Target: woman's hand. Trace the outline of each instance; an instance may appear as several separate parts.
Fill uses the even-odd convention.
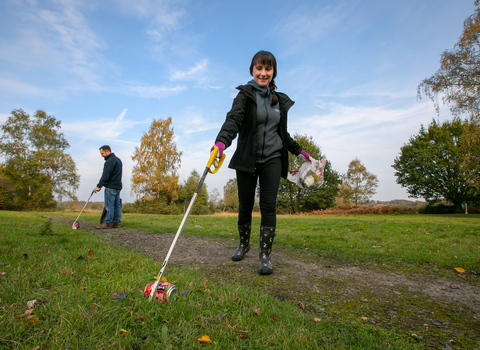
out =
[[[217,148],[218,146],[218,150],[217,157],[220,158],[222,157],[224,149],[225,149],[225,145],[221,142],[216,142],[214,146],[211,148],[210,152],[212,152],[216,146]]]
[[[310,157],[309,153],[308,153],[303,150],[302,150],[300,154],[304,156],[310,163],[311,161]]]

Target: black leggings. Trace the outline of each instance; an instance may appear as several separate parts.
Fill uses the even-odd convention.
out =
[[[236,170],[239,204],[238,225],[244,225],[251,222],[252,218],[252,214],[255,198],[255,192],[257,181],[259,178],[260,190],[260,199],[261,221],[261,226],[276,227],[276,200],[280,181],[281,167],[281,158],[277,157],[262,163],[256,163],[255,173],[244,172]]]

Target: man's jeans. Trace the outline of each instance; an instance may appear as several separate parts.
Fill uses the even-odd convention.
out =
[[[105,222],[109,225],[114,222],[120,224],[121,222],[121,207],[120,194],[120,190],[113,189],[109,188],[105,188],[104,194],[104,198],[105,206],[107,213],[105,218]]]

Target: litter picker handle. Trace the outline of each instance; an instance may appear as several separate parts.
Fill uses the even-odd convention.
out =
[[[219,162],[216,161],[216,157],[218,152],[218,147],[215,147],[211,154],[208,162],[200,180],[192,198],[187,209],[171,245],[164,261],[161,268],[157,274],[155,283],[152,286],[150,295],[148,300],[151,301],[153,298],[160,283],[172,252],[178,238],[181,233],[186,222],[197,197],[200,191],[206,177],[208,173],[215,174],[220,168],[225,158],[225,154],[223,154]],[[212,165],[214,166],[214,170],[210,170]]]
[[[78,220],[80,216],[83,212],[83,211],[87,205],[94,193],[94,190],[92,190],[92,192],[90,196],[86,202],[80,213],[75,220],[73,224],[74,225]]]
[[[211,154],[208,162],[206,166],[206,169],[207,167],[209,173],[215,174],[220,168],[222,165],[225,158],[225,154],[222,154],[222,156],[219,161],[217,160],[218,148],[219,147],[215,146],[214,149]],[[212,164],[214,167],[214,169],[212,171],[211,168]]]

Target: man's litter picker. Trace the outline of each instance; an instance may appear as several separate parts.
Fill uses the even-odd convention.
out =
[[[162,265],[162,266],[157,275],[155,284],[152,286],[151,291],[149,298],[149,301],[151,301],[155,294],[160,283],[165,269],[174,247],[178,238],[181,233],[192,208],[199,193],[206,177],[208,173],[215,174],[219,170],[222,165],[225,158],[225,153],[218,162],[217,159],[218,147],[215,147],[211,154],[208,162],[201,178],[180,225],[175,236],[171,246]],[[212,165],[215,167],[211,170]]]
[[[72,225],[73,230],[74,229],[78,229],[79,227],[79,223],[77,222],[80,216],[83,212],[83,211],[89,202],[91,198],[94,193],[94,191],[92,191],[92,192],[78,216]]]

